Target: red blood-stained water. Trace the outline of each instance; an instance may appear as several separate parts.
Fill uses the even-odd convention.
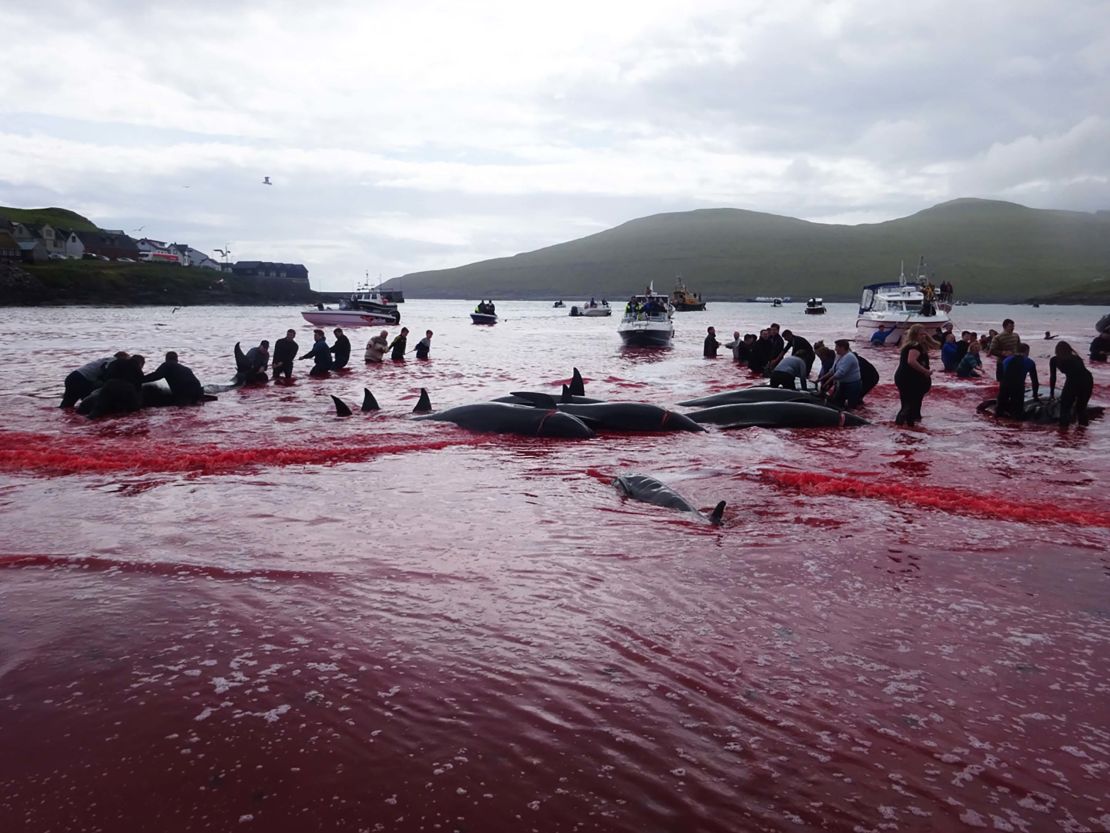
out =
[[[365,368],[360,356],[370,332],[353,329],[354,368],[335,378],[224,392],[216,403],[91,422],[56,408],[64,375],[86,360],[124,348],[157,358],[172,348],[208,383],[229,379],[232,348],[297,327],[303,349],[312,337],[294,309],[6,309],[0,408],[0,830],[777,831],[1110,830],[1110,508],[1110,418],[1083,429],[1004,424],[974,413],[994,385],[936,375],[921,428],[895,428],[894,352],[860,346],[884,377],[861,413],[873,423],[861,428],[620,435],[573,441],[478,435],[409,414],[424,386],[438,409],[526,389],[556,393],[577,365],[592,396],[663,404],[755,382],[726,359],[701,359],[705,326],[748,332],[776,320],[813,340],[853,334],[854,308],[837,304],[821,319],[802,315],[802,307],[725,304],[678,316],[673,350],[623,352],[612,319],[572,318],[541,303],[502,303],[495,328],[471,326],[465,303],[410,301],[401,311],[412,332],[434,329],[432,362]],[[1010,314],[1027,336],[1050,329],[1085,349],[1099,310],[958,307],[956,327],[984,331]],[[654,475],[706,509],[728,500],[723,526],[622,498],[609,481],[632,471]],[[1095,366],[1095,403],[1110,404],[1110,369]],[[1046,384],[1049,341],[1029,338]],[[355,416],[335,418],[330,393],[346,399]],[[366,385],[383,410],[357,412]]]

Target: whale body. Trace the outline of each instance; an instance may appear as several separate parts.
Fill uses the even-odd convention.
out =
[[[685,498],[654,477],[640,474],[618,476],[613,482],[617,489],[630,498],[655,505],[691,513],[716,525],[720,523],[727,502],[720,501],[709,516],[705,516]]]
[[[714,424],[726,429],[749,427],[853,427],[868,424],[867,420],[849,412],[813,403],[793,401],[756,402],[721,405],[693,412],[687,415],[696,422]]]
[[[554,408],[561,412],[572,414],[595,427],[619,431],[654,432],[671,432],[678,431],[701,432],[705,429],[685,415],[652,404],[631,402],[591,403],[557,402],[550,396],[525,392],[514,392],[513,396],[522,397],[528,404],[544,408]]]
[[[461,427],[472,431],[517,434],[525,436],[537,436],[586,439],[594,436],[593,430],[575,416],[557,411],[502,403],[487,402],[460,406],[416,418],[452,422]]]

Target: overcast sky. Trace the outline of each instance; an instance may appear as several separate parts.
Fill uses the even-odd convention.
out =
[[[708,207],[738,207],[826,222],[853,223],[893,219],[962,195],[1006,199],[1038,208],[1110,209],[1110,4],[1105,0],[997,0],[993,2],[737,0],[558,0],[444,0],[280,2],[104,0],[25,3],[0,1],[0,206],[71,208],[100,224],[210,250],[230,244],[233,258],[304,262],[317,289],[349,289],[367,273],[373,279],[507,255],[577,238],[650,214]]]

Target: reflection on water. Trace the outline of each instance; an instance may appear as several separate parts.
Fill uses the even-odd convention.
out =
[[[704,313],[679,314],[670,351],[624,351],[613,319],[572,318],[544,303],[500,302],[497,328],[472,327],[469,303],[410,301],[401,310],[410,331],[435,330],[432,361],[367,366],[358,361],[369,332],[350,331],[356,363],[348,374],[318,381],[301,372],[292,387],[228,391],[203,408],[160,410],[94,423],[56,408],[64,375],[87,359],[125,348],[155,357],[174,348],[205,382],[226,382],[235,369],[230,347],[296,329],[303,349],[312,337],[294,309],[54,309],[6,311],[8,361],[0,366],[0,514],[0,748],[19,752],[0,756],[0,830],[577,830],[1105,830],[1108,823],[1105,677],[1110,672],[1106,484],[1110,469],[1110,422],[1096,420],[1087,430],[1008,426],[973,413],[994,385],[937,377],[920,429],[895,430],[894,352],[860,346],[885,380],[861,411],[873,424],[859,428],[601,436],[583,443],[471,434],[445,423],[413,421],[410,411],[423,386],[438,409],[527,389],[557,394],[578,366],[590,396],[664,404],[753,382],[727,359],[702,359],[704,327],[751,332],[775,320],[815,341],[852,333],[855,307],[835,304],[816,322],[797,305],[714,304]],[[1083,308],[957,309],[957,328],[985,329],[1010,314],[1026,332],[1053,331],[1078,344],[1096,318]],[[703,509],[729,501],[722,527],[621,497],[610,481],[631,471],[655,475]],[[337,420],[330,394],[357,405],[369,387],[383,410]],[[1110,404],[1110,372],[1097,366],[1095,401]],[[1042,368],[1051,344],[1031,342]]]

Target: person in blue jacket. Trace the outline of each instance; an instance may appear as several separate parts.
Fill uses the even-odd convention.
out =
[[[960,360],[958,344],[954,334],[949,332],[945,335],[941,350],[941,358],[943,367],[946,372],[951,372],[955,371]]]
[[[327,376],[332,367],[332,357],[330,348],[327,343],[324,331],[320,329],[315,329],[313,334],[314,342],[308,353],[300,357],[301,360],[312,358],[315,362],[309,374],[314,377]]]
[[[996,407],[996,413],[1019,419],[1024,418],[1025,384],[1026,377],[1030,377],[1033,399],[1039,399],[1039,386],[1035,362],[1029,358],[1029,346],[1024,343],[1019,343],[1014,354],[1003,359],[998,400]]]

